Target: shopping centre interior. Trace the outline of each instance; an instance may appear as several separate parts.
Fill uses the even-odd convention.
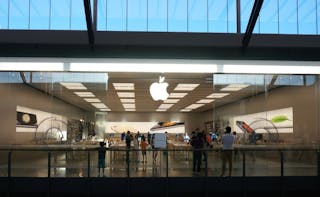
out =
[[[0,123],[0,196],[30,195],[35,196],[95,196],[106,195],[129,196],[188,196],[202,195],[285,196],[319,192],[320,158],[320,82],[319,33],[320,21],[319,0],[297,0],[292,4],[291,0],[91,0],[75,1],[9,0],[0,2]],[[235,139],[232,176],[221,177],[222,136],[227,125],[236,133]],[[141,146],[132,146],[128,153],[123,135],[128,131],[138,138],[139,143],[150,134],[166,134],[165,146],[159,141],[160,146],[155,150],[148,141],[146,161],[142,162]],[[193,172],[193,150],[189,140],[196,128],[209,135],[212,142],[203,148],[203,159],[200,172]],[[98,155],[96,149],[101,141],[106,142],[105,175],[100,177],[97,167]]]

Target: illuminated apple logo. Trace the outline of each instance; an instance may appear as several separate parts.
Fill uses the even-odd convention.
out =
[[[165,100],[167,99],[169,95],[167,91],[168,83],[164,82],[165,77],[161,77],[160,75],[159,80],[159,82],[155,82],[151,84],[150,88],[149,88],[151,96],[152,96],[153,100],[157,101],[160,100]]]

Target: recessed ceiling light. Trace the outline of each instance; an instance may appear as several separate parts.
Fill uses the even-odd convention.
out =
[[[214,101],[214,99],[202,99],[196,102],[197,103],[210,103]]]
[[[97,103],[101,102],[99,99],[95,98],[84,98],[85,101],[92,103]]]
[[[121,99],[119,100],[123,103],[135,103],[135,99]]]
[[[124,108],[135,108],[135,104],[128,103],[124,103],[122,104]]]
[[[125,111],[136,111],[136,109],[134,108],[125,108]]]
[[[134,90],[134,83],[113,83],[114,88],[117,90]]]
[[[187,107],[185,108],[188,109],[195,109],[200,107],[204,105],[205,104],[192,104]]]
[[[245,84],[231,84],[219,90],[222,91],[238,91],[251,85]]]
[[[135,97],[135,93],[133,92],[117,92],[117,93],[120,98],[134,98]]]
[[[167,111],[167,109],[156,109],[156,111]]]
[[[191,109],[183,109],[179,111],[183,112],[188,112],[193,110]]]
[[[162,109],[167,109],[173,106],[175,104],[162,104],[157,108]]]
[[[80,97],[95,97],[95,95],[91,92],[73,92]]]
[[[111,109],[107,108],[102,108],[98,110],[102,111],[111,111]]]
[[[175,91],[191,91],[195,89],[196,87],[200,85],[201,84],[178,84],[174,90]]]
[[[176,103],[181,99],[167,99],[166,101],[165,99],[163,103]]]
[[[91,103],[91,105],[95,106],[97,108],[109,108],[103,103]]]
[[[230,94],[231,93],[213,93],[209,95],[205,98],[221,98],[226,96]]]
[[[86,90],[87,88],[81,83],[65,83],[61,82],[60,84],[66,88],[68,89],[81,90]]]
[[[181,98],[185,97],[188,93],[170,93],[169,96],[169,98]]]

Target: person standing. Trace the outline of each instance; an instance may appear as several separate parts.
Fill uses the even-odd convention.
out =
[[[129,164],[129,155],[131,144],[132,139],[133,141],[133,136],[131,134],[129,130],[128,130],[125,137],[126,147],[126,161],[128,166]]]
[[[99,178],[102,171],[102,176],[105,176],[104,172],[105,168],[105,157],[107,148],[105,147],[106,143],[104,142],[100,142],[100,148],[99,146],[97,150],[98,150],[98,176]]]
[[[145,138],[142,138],[142,140],[140,144],[142,155],[142,163],[147,163],[147,159],[146,154],[147,144]]]
[[[234,137],[231,133],[231,127],[229,126],[228,125],[225,129],[225,134],[222,136],[221,141],[223,146],[222,149],[222,169],[221,176],[223,176],[225,175],[226,163],[228,163],[229,171],[229,176],[233,175],[232,174],[232,155],[233,151]]]
[[[198,171],[196,172],[200,172],[202,160],[202,151],[204,142],[203,141],[203,137],[202,133],[198,131],[198,132],[193,133],[193,135],[190,143],[193,149],[193,172]]]

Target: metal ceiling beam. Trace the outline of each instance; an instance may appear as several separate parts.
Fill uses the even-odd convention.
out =
[[[88,38],[90,46],[93,50],[94,47],[94,41],[95,43],[94,35],[94,27],[92,18],[92,14],[90,4],[90,0],[83,0],[84,4],[85,14],[86,18],[87,30],[88,34]]]
[[[248,45],[254,28],[256,23],[256,21],[259,15],[263,2],[263,0],[255,0],[254,5],[251,12],[250,19],[249,19],[245,34],[242,41],[242,48],[245,49]]]

